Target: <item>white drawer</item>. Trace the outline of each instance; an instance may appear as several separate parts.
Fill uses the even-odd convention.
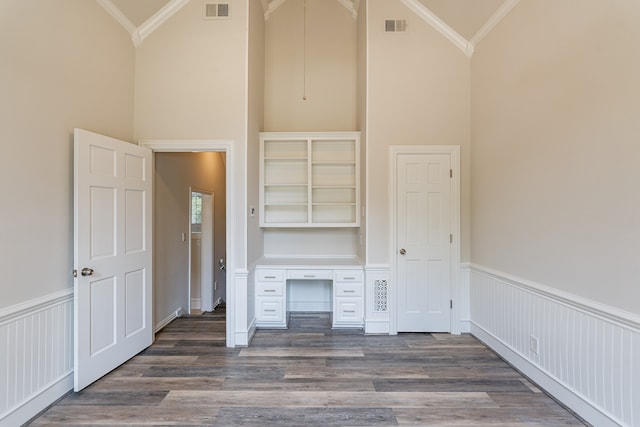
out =
[[[288,270],[287,275],[287,279],[306,280],[328,280],[332,279],[332,270]]]
[[[284,282],[257,282],[256,285],[256,296],[280,296],[284,295]]]
[[[334,280],[340,282],[363,282],[363,274],[362,270],[335,270],[334,275]]]
[[[256,281],[280,281],[280,282],[284,280],[284,270],[256,269],[255,275]]]
[[[335,321],[336,323],[343,322],[350,322],[355,323],[362,322],[363,317],[362,312],[362,302],[360,298],[355,298],[351,299],[347,298],[341,298],[336,301],[337,306],[334,310]]]
[[[284,322],[284,304],[282,298],[269,298],[263,297],[257,299],[257,312],[256,314],[257,320],[267,322]]]
[[[361,283],[350,283],[348,282],[344,283],[336,282],[334,285],[336,297],[362,297],[362,289],[363,287]]]

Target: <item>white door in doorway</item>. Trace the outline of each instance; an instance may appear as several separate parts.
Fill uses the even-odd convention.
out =
[[[451,159],[448,154],[399,154],[396,159],[396,198],[396,239],[397,243],[395,264],[397,272],[397,331],[402,332],[450,332],[451,328],[450,304],[451,286],[451,181],[450,177]]]
[[[214,229],[213,202],[214,198],[212,194],[202,193],[202,197],[201,254],[201,311],[206,312],[212,311],[214,307],[214,272],[213,268],[214,264]]]
[[[77,276],[74,281],[74,390],[79,391],[150,345],[153,339],[152,310],[152,240],[151,217],[152,173],[151,150],[135,145],[76,128],[74,155],[74,260]]]

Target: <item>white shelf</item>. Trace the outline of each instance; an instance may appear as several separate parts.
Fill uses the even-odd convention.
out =
[[[295,133],[283,133],[265,132],[260,135],[261,146],[260,197],[260,223],[262,227],[359,227],[359,193],[359,132]]]

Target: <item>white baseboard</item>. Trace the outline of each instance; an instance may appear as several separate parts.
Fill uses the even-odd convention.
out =
[[[158,323],[154,328],[154,333],[156,333],[173,321],[175,319],[179,317],[184,313],[184,309],[181,307],[176,310],[176,311],[172,313],[167,317]]]
[[[389,321],[366,320],[365,323],[365,334],[369,335],[382,334],[388,335],[390,330]]]
[[[193,298],[192,300],[191,298],[191,302],[190,306],[191,310],[200,310],[201,308],[201,299],[199,298]]]
[[[640,352],[640,325],[633,315],[538,284],[475,265],[471,269],[471,332],[556,398],[588,422],[596,426],[640,426],[640,375],[638,356]]]

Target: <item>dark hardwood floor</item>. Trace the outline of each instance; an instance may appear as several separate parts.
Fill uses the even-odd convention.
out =
[[[584,425],[470,335],[455,336],[446,334],[400,334],[396,336],[366,336],[359,330],[332,330],[326,313],[293,313],[288,330],[258,330],[249,348],[226,348],[224,311],[179,318],[162,330],[152,346],[80,393],[70,394],[33,421],[31,426],[129,425],[234,426],[551,426]]]

